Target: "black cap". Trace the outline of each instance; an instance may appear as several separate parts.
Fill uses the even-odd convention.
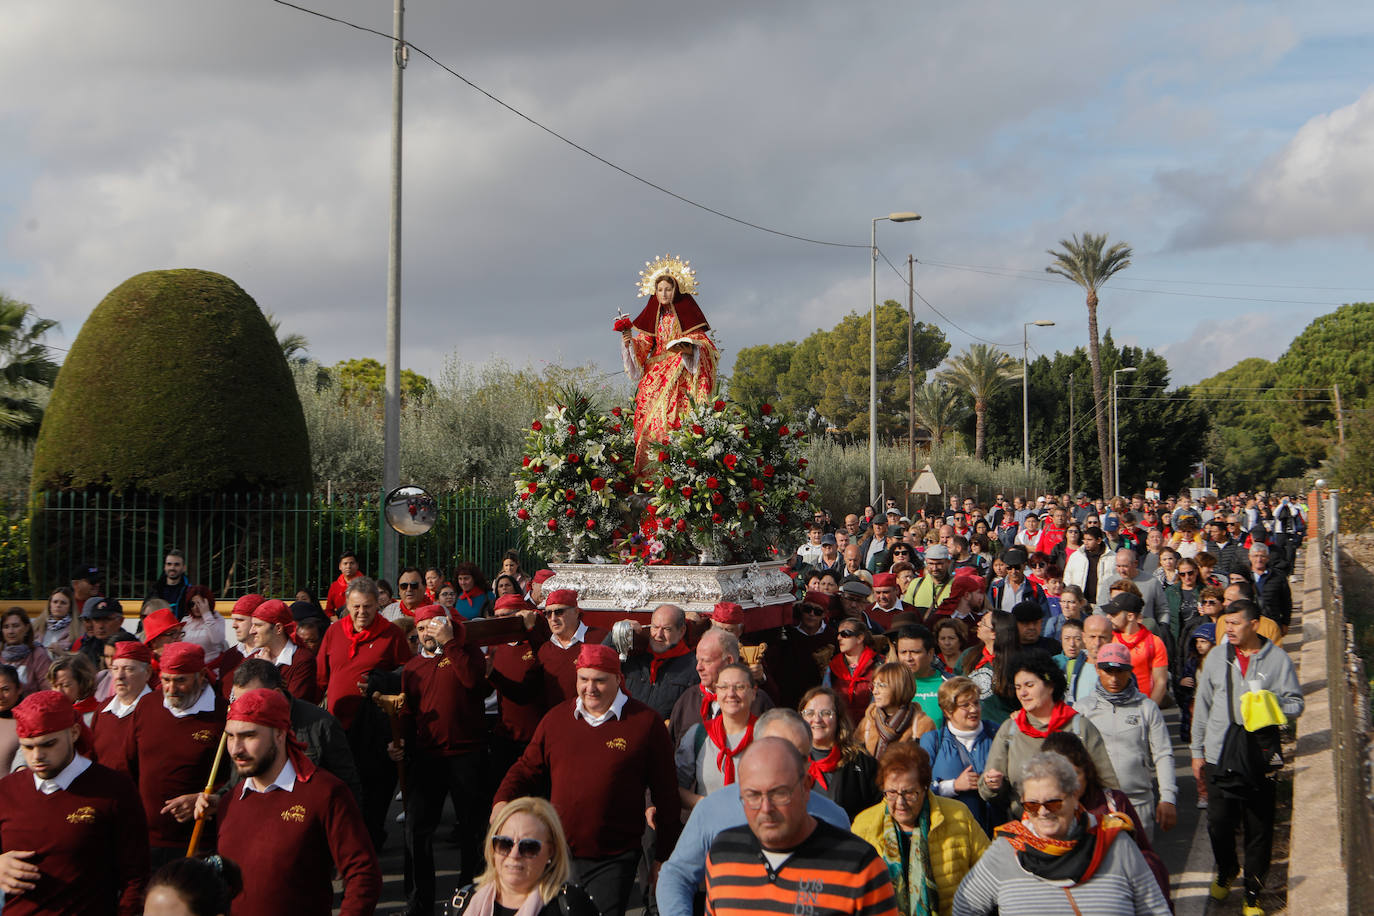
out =
[[[1109,615],[1125,612],[1138,614],[1143,610],[1144,602],[1140,596],[1127,592],[1120,592],[1103,606],[1103,611]]]
[[[84,580],[92,584],[102,583],[105,578],[98,567],[91,565],[87,565],[83,564],[75,569],[70,578],[74,581]]]
[[[123,610],[119,602],[112,598],[100,596],[90,598],[86,601],[80,615],[84,619],[102,619],[117,616],[123,618]]]
[[[327,623],[328,619],[322,610],[315,603],[308,601],[295,601],[288,607],[293,618],[297,623],[310,618],[317,618]]]
[[[1017,622],[1022,623],[1044,620],[1044,610],[1038,602],[1028,600],[1019,602],[1013,607],[1012,612]]]
[[[1025,550],[1019,547],[1014,547],[1004,552],[1001,556],[1003,563],[1009,567],[1023,568],[1029,558]]]

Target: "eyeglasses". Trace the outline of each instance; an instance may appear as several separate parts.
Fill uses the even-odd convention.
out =
[[[498,854],[503,856],[511,854],[512,850],[516,851],[517,856],[521,858],[532,858],[539,855],[542,850],[543,845],[542,841],[531,838],[520,839],[518,842],[509,836],[497,835],[491,838],[493,850]]]
[[[1047,567],[1047,564],[1042,562],[1036,562],[1030,564],[1030,568],[1035,569],[1042,569]]]
[[[409,582],[403,581],[398,583],[398,587],[401,589],[417,589],[421,587],[421,583],[417,582]]]
[[[1180,575],[1189,576],[1193,576],[1197,575],[1198,571],[1194,569],[1181,569],[1179,571]]]
[[[923,795],[923,790],[886,790],[882,793],[884,798],[889,805],[895,804],[899,800],[905,805],[909,807],[919,798]]]
[[[1218,599],[1205,599],[1201,601],[1201,604],[1206,605],[1221,605],[1222,601]]]
[[[1066,800],[1062,798],[1044,800],[1043,802],[1023,801],[1022,806],[1025,811],[1032,816],[1038,815],[1042,809],[1047,813],[1052,815],[1058,813],[1063,807]]]
[[[547,616],[562,616],[570,608],[564,607],[550,607],[544,609],[543,613]]]
[[[860,635],[857,631],[849,630],[840,630],[837,635],[842,638],[854,638]]]
[[[808,709],[801,713],[803,719],[808,722],[818,720],[826,721],[835,719],[836,714],[834,710],[828,709],[816,710]]]
[[[800,784],[800,780],[792,785],[771,789],[766,792],[762,792],[755,790],[741,789],[740,796],[743,805],[750,810],[758,810],[766,797],[772,807],[785,807],[792,802],[796,787]]]
[[[953,709],[961,709],[969,711],[981,711],[981,702],[977,698],[960,703],[956,703]]]

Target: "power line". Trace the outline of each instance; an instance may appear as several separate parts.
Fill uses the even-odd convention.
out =
[[[975,334],[963,328],[934,306],[918,291],[914,287],[881,249],[876,249],[885,262],[902,281],[903,285],[909,290],[929,308],[951,326],[972,339],[995,346],[1008,348],[1015,345],[999,343]]]
[[[686,197],[637,174],[589,149],[518,109],[472,81],[415,44],[404,40],[403,45],[419,54],[469,87],[530,124],[599,162],[644,185],[684,203],[732,222],[763,232],[806,243],[839,248],[869,248],[868,244],[852,244],[811,238],[767,227],[724,212]],[[297,11],[395,42],[396,38],[388,33],[283,0],[271,1]]]

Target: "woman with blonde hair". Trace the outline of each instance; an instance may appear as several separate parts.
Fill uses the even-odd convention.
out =
[[[858,737],[867,752],[878,760],[889,745],[901,741],[914,741],[935,728],[935,722],[913,701],[916,687],[914,677],[909,669],[898,663],[887,663],[877,669],[872,680],[872,699],[859,726]]]
[[[484,846],[486,868],[474,883],[456,891],[449,911],[456,916],[494,916],[498,913],[513,913],[517,916],[600,916],[598,908],[581,886],[568,882],[571,875],[571,856],[560,820],[552,805],[545,799],[523,796],[502,807],[490,825]]]

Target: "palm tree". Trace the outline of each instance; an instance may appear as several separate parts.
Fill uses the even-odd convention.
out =
[[[950,358],[945,368],[936,374],[938,378],[967,393],[973,400],[976,419],[975,458],[982,461],[985,453],[985,427],[987,404],[1009,381],[1017,372],[1018,363],[1007,354],[993,346],[981,343],[972,345],[957,357]]]
[[[31,305],[0,294],[0,432],[13,439],[30,440],[35,437],[41,424],[46,395],[57,377],[59,367],[42,341],[47,332],[59,326],[55,320],[37,318]]]
[[[283,356],[288,362],[308,349],[309,344],[307,338],[303,334],[295,333],[283,335],[281,329],[281,321],[271,313],[264,313],[273,334],[277,337]]]
[[[1102,495],[1112,494],[1112,476],[1110,471],[1108,429],[1100,352],[1097,314],[1099,288],[1116,273],[1130,266],[1131,248],[1124,242],[1115,243],[1104,251],[1108,236],[1084,233],[1081,239],[1076,235],[1070,240],[1060,240],[1062,251],[1047,250],[1054,261],[1045,271],[1067,278],[1085,289],[1088,314],[1089,349],[1102,480]]]
[[[925,384],[916,390],[913,412],[916,425],[927,430],[936,445],[942,444],[946,435],[955,427],[965,414],[964,408],[960,403],[959,392],[942,381],[934,381]]]

